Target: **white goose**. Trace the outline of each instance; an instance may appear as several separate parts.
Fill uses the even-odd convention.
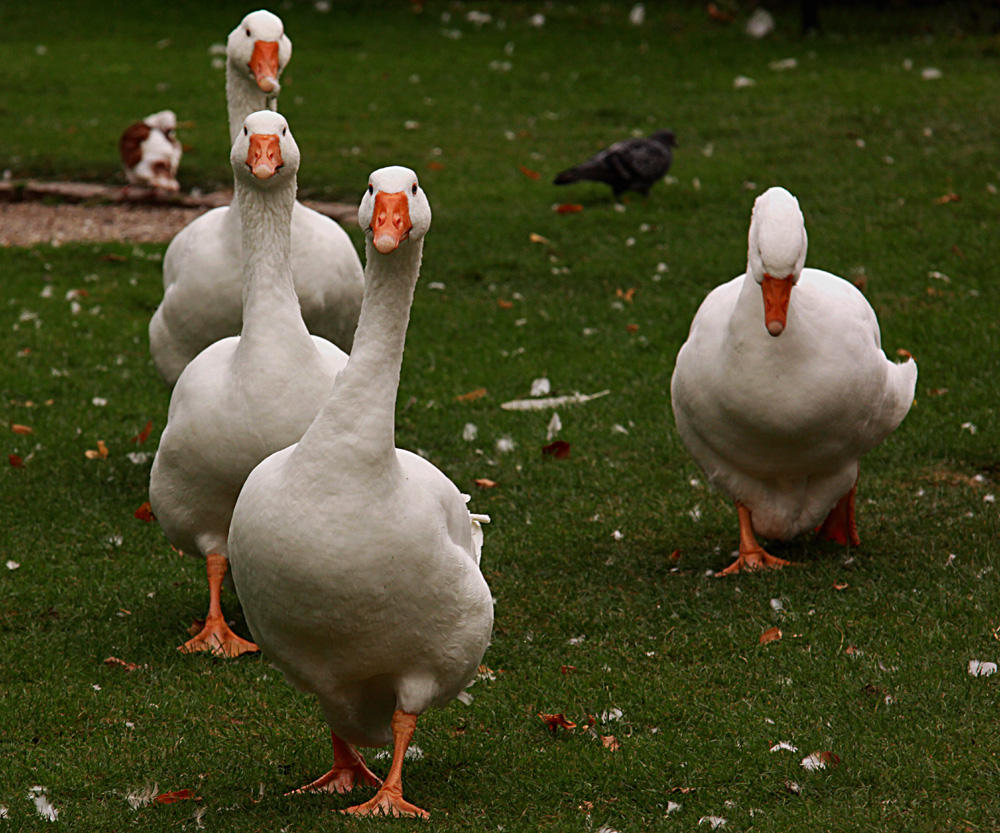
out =
[[[184,228],[170,243],[164,259],[164,297],[149,325],[150,346],[155,366],[166,383],[172,387],[186,364],[203,349],[218,339],[240,333],[242,271],[239,197],[236,193],[230,206],[211,210]],[[295,202],[292,218],[292,272],[304,319],[309,331],[324,337],[346,350],[350,349],[363,295],[363,272],[360,260],[346,232],[333,220]],[[226,84],[231,142],[249,114],[272,107],[280,90],[279,78],[291,55],[292,47],[279,17],[262,9],[247,15],[229,36],[227,45]]]
[[[347,364],[347,354],[320,337],[310,336],[302,319],[291,276],[291,222],[300,154],[283,116],[267,110],[248,116],[230,154],[243,218],[241,235],[245,277],[242,335],[214,342],[187,365],[173,391],[166,425],[151,471],[150,498],[154,513],[171,543],[186,554],[206,556],[211,602],[204,630],[180,648],[186,651],[209,650],[232,657],[257,647],[232,633],[223,618],[220,605],[221,584],[227,568],[227,539],[233,507],[245,479],[261,459],[299,440],[330,393],[335,375]]]
[[[391,771],[373,799],[345,811],[354,814],[428,815],[402,798],[401,768],[419,714],[453,700],[473,678],[490,638],[493,615],[491,594],[478,566],[482,532],[459,490],[441,471],[419,456],[395,448],[394,414],[405,335],[431,211],[414,172],[404,167],[389,167],[374,172],[358,213],[361,226],[367,230],[366,292],[351,358],[314,423],[297,445],[266,458],[251,474],[236,504],[229,541],[234,578],[250,628],[262,649],[294,685],[317,696],[332,735],[334,768],[303,790],[348,791],[357,780],[378,783],[354,747],[394,744]]]
[[[763,551],[754,534],[784,540],[822,525],[821,533],[832,540],[857,545],[854,500],[861,456],[887,438],[903,420],[913,401],[917,370],[915,362],[893,363],[883,354],[876,315],[860,291],[843,279],[818,269],[803,269],[808,241],[797,199],[782,188],[770,188],[755,201],[750,228],[747,273],[715,288],[700,306],[677,360],[670,389],[679,436],[713,485],[736,503],[740,525],[739,557],[719,575],[745,570],[789,564]]]

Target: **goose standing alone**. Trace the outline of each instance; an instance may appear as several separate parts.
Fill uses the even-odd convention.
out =
[[[785,540],[821,525],[820,532],[830,540],[858,545],[853,506],[861,456],[887,438],[904,419],[913,401],[918,369],[912,359],[900,365],[889,361],[881,349],[880,329],[874,312],[858,288],[839,277],[818,269],[803,269],[808,240],[798,200],[782,188],[770,188],[755,201],[750,227],[747,273],[715,288],[700,306],[677,358],[671,386],[673,411],[682,440],[711,483],[736,503],[740,526],[739,559],[719,574],[789,564],[765,552],[754,535]]]
[[[129,125],[119,139],[119,153],[128,184],[176,192],[181,189],[176,177],[182,153],[182,146],[176,135],[177,123],[175,113],[169,109],[148,115],[143,121]]]
[[[164,258],[164,298],[149,324],[150,349],[158,372],[169,387],[173,385],[188,362],[212,342],[240,333],[242,280],[240,227],[242,211],[236,192],[230,206],[213,209],[190,223],[171,241]],[[364,288],[363,271],[359,257],[346,232],[333,220],[295,201],[292,217],[292,271],[303,317],[310,332],[320,335],[347,351],[351,347]],[[231,143],[250,113],[273,108],[280,89],[280,76],[291,56],[292,47],[279,17],[262,9],[247,15],[230,34],[227,42],[226,87]]]
[[[453,700],[473,678],[490,639],[493,616],[492,596],[479,568],[482,516],[469,515],[465,498],[442,472],[420,456],[395,448],[394,414],[406,329],[431,211],[412,169],[393,166],[373,172],[358,215],[366,234],[366,290],[354,348],[325,405],[299,443],[268,458],[255,469],[240,494],[231,525],[229,546],[233,575],[250,629],[262,649],[294,686],[316,695],[332,734],[334,761],[331,771],[302,789],[346,792],[358,781],[378,783],[354,747],[394,744],[391,771],[373,799],[345,811],[354,814],[428,815],[402,798],[401,768],[419,714]]]
[[[150,487],[151,506],[169,541],[184,553],[206,556],[211,605],[203,630],[180,648],[186,651],[208,650],[233,657],[257,647],[231,632],[221,613],[221,583],[227,569],[227,539],[232,512],[241,487],[253,468],[271,453],[298,441],[319,410],[348,357],[339,348],[308,332],[302,320],[291,274],[291,223],[300,153],[283,116],[267,110],[249,115],[232,148],[231,161],[243,219],[241,230],[245,277],[242,335],[214,342],[187,365],[173,391],[166,426],[152,467]]]

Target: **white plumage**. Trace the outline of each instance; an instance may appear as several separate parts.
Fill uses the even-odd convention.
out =
[[[463,495],[441,471],[420,456],[395,448],[394,413],[405,335],[431,208],[411,169],[392,167],[373,172],[358,216],[368,231],[365,299],[351,357],[319,415],[299,443],[264,460],[247,480],[234,512],[229,545],[233,574],[249,625],[260,646],[293,684],[317,696],[334,739],[334,768],[307,788],[344,791],[360,780],[377,782],[352,746],[395,743],[393,767],[376,797],[348,812],[427,815],[402,799],[400,768],[418,714],[454,699],[473,678],[489,641],[493,611],[490,591],[479,569],[480,517],[470,515]]]
[[[804,268],[807,239],[798,200],[782,188],[772,188],[756,199],[750,229],[747,273],[712,290],[700,307],[677,359],[671,387],[673,409],[680,437],[713,486],[737,503],[741,517],[740,559],[726,571],[783,563],[760,550],[743,521],[752,519],[752,533],[784,540],[821,525],[830,538],[858,543],[853,524],[853,499],[860,457],[887,438],[906,416],[913,399],[917,370],[912,359],[900,365],[889,361],[882,351],[877,318],[863,294],[849,282],[824,271]]]
[[[230,206],[211,210],[185,227],[171,242],[164,257],[164,298],[149,324],[151,354],[159,374],[171,386],[189,361],[210,343],[241,332],[241,208],[236,193]],[[292,273],[304,320],[310,332],[323,336],[346,351],[350,350],[363,296],[363,272],[360,260],[346,232],[333,220],[296,202],[292,214]],[[252,112],[272,108],[280,88],[280,76],[291,55],[292,47],[279,17],[262,10],[248,14],[230,34],[227,43],[226,86],[231,140],[235,140],[245,118]]]
[[[300,154],[285,120],[278,113],[263,111],[249,116],[234,143],[231,158],[242,215],[242,247],[245,277],[242,335],[214,342],[187,365],[172,393],[167,424],[152,468],[150,487],[151,506],[170,542],[187,554],[208,556],[211,603],[205,631],[182,647],[231,655],[255,648],[230,632],[218,607],[219,582],[225,571],[229,523],[241,486],[254,467],[267,456],[297,441],[316,416],[348,356],[324,339],[308,334],[301,316],[291,277],[291,224]]]

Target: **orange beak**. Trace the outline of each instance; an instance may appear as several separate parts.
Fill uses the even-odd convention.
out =
[[[380,192],[375,197],[373,216],[370,226],[373,233],[373,241],[376,248],[383,255],[388,254],[395,250],[403,240],[407,239],[412,226],[409,214],[409,205],[407,195],[403,192],[390,193]]]
[[[765,323],[768,333],[775,337],[780,335],[785,328],[790,295],[794,284],[791,275],[784,279],[772,277],[771,275],[765,274],[761,285],[764,303]]]
[[[250,141],[246,163],[255,177],[262,180],[267,179],[274,175],[283,164],[280,147],[280,141],[278,136],[274,134],[251,134]]]
[[[279,51],[279,42],[257,40],[254,44],[249,66],[255,77],[257,83],[262,92],[267,93],[275,92],[280,86],[278,81]]]

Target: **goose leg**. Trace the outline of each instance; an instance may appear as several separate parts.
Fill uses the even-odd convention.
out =
[[[860,540],[857,530],[855,516],[855,502],[857,486],[857,480],[853,487],[842,497],[831,511],[822,525],[817,531],[820,536],[828,540],[845,545],[860,546]]]
[[[297,794],[316,791],[344,793],[350,791],[357,780],[372,786],[378,786],[382,783],[367,767],[361,754],[331,731],[331,736],[334,752],[334,763],[331,770],[316,780],[288,794]]]
[[[771,555],[764,550],[757,541],[752,528],[750,509],[737,500],[736,505],[738,513],[740,529],[740,541],[738,557],[735,562],[715,575],[719,577],[738,572],[770,568],[780,568],[794,563]]]
[[[209,553],[206,557],[206,566],[210,595],[210,603],[203,630],[177,649],[188,654],[200,651],[210,651],[218,656],[235,657],[248,652],[258,651],[257,645],[238,636],[229,627],[224,618],[221,607],[221,595],[223,579],[228,569],[228,559],[219,553]]]
[[[397,710],[393,715],[391,722],[394,742],[393,759],[389,773],[374,797],[367,802],[345,809],[344,813],[355,815],[376,815],[407,816],[429,818],[428,812],[404,800],[402,794],[402,781],[401,776],[403,760],[416,726],[417,715]]]

